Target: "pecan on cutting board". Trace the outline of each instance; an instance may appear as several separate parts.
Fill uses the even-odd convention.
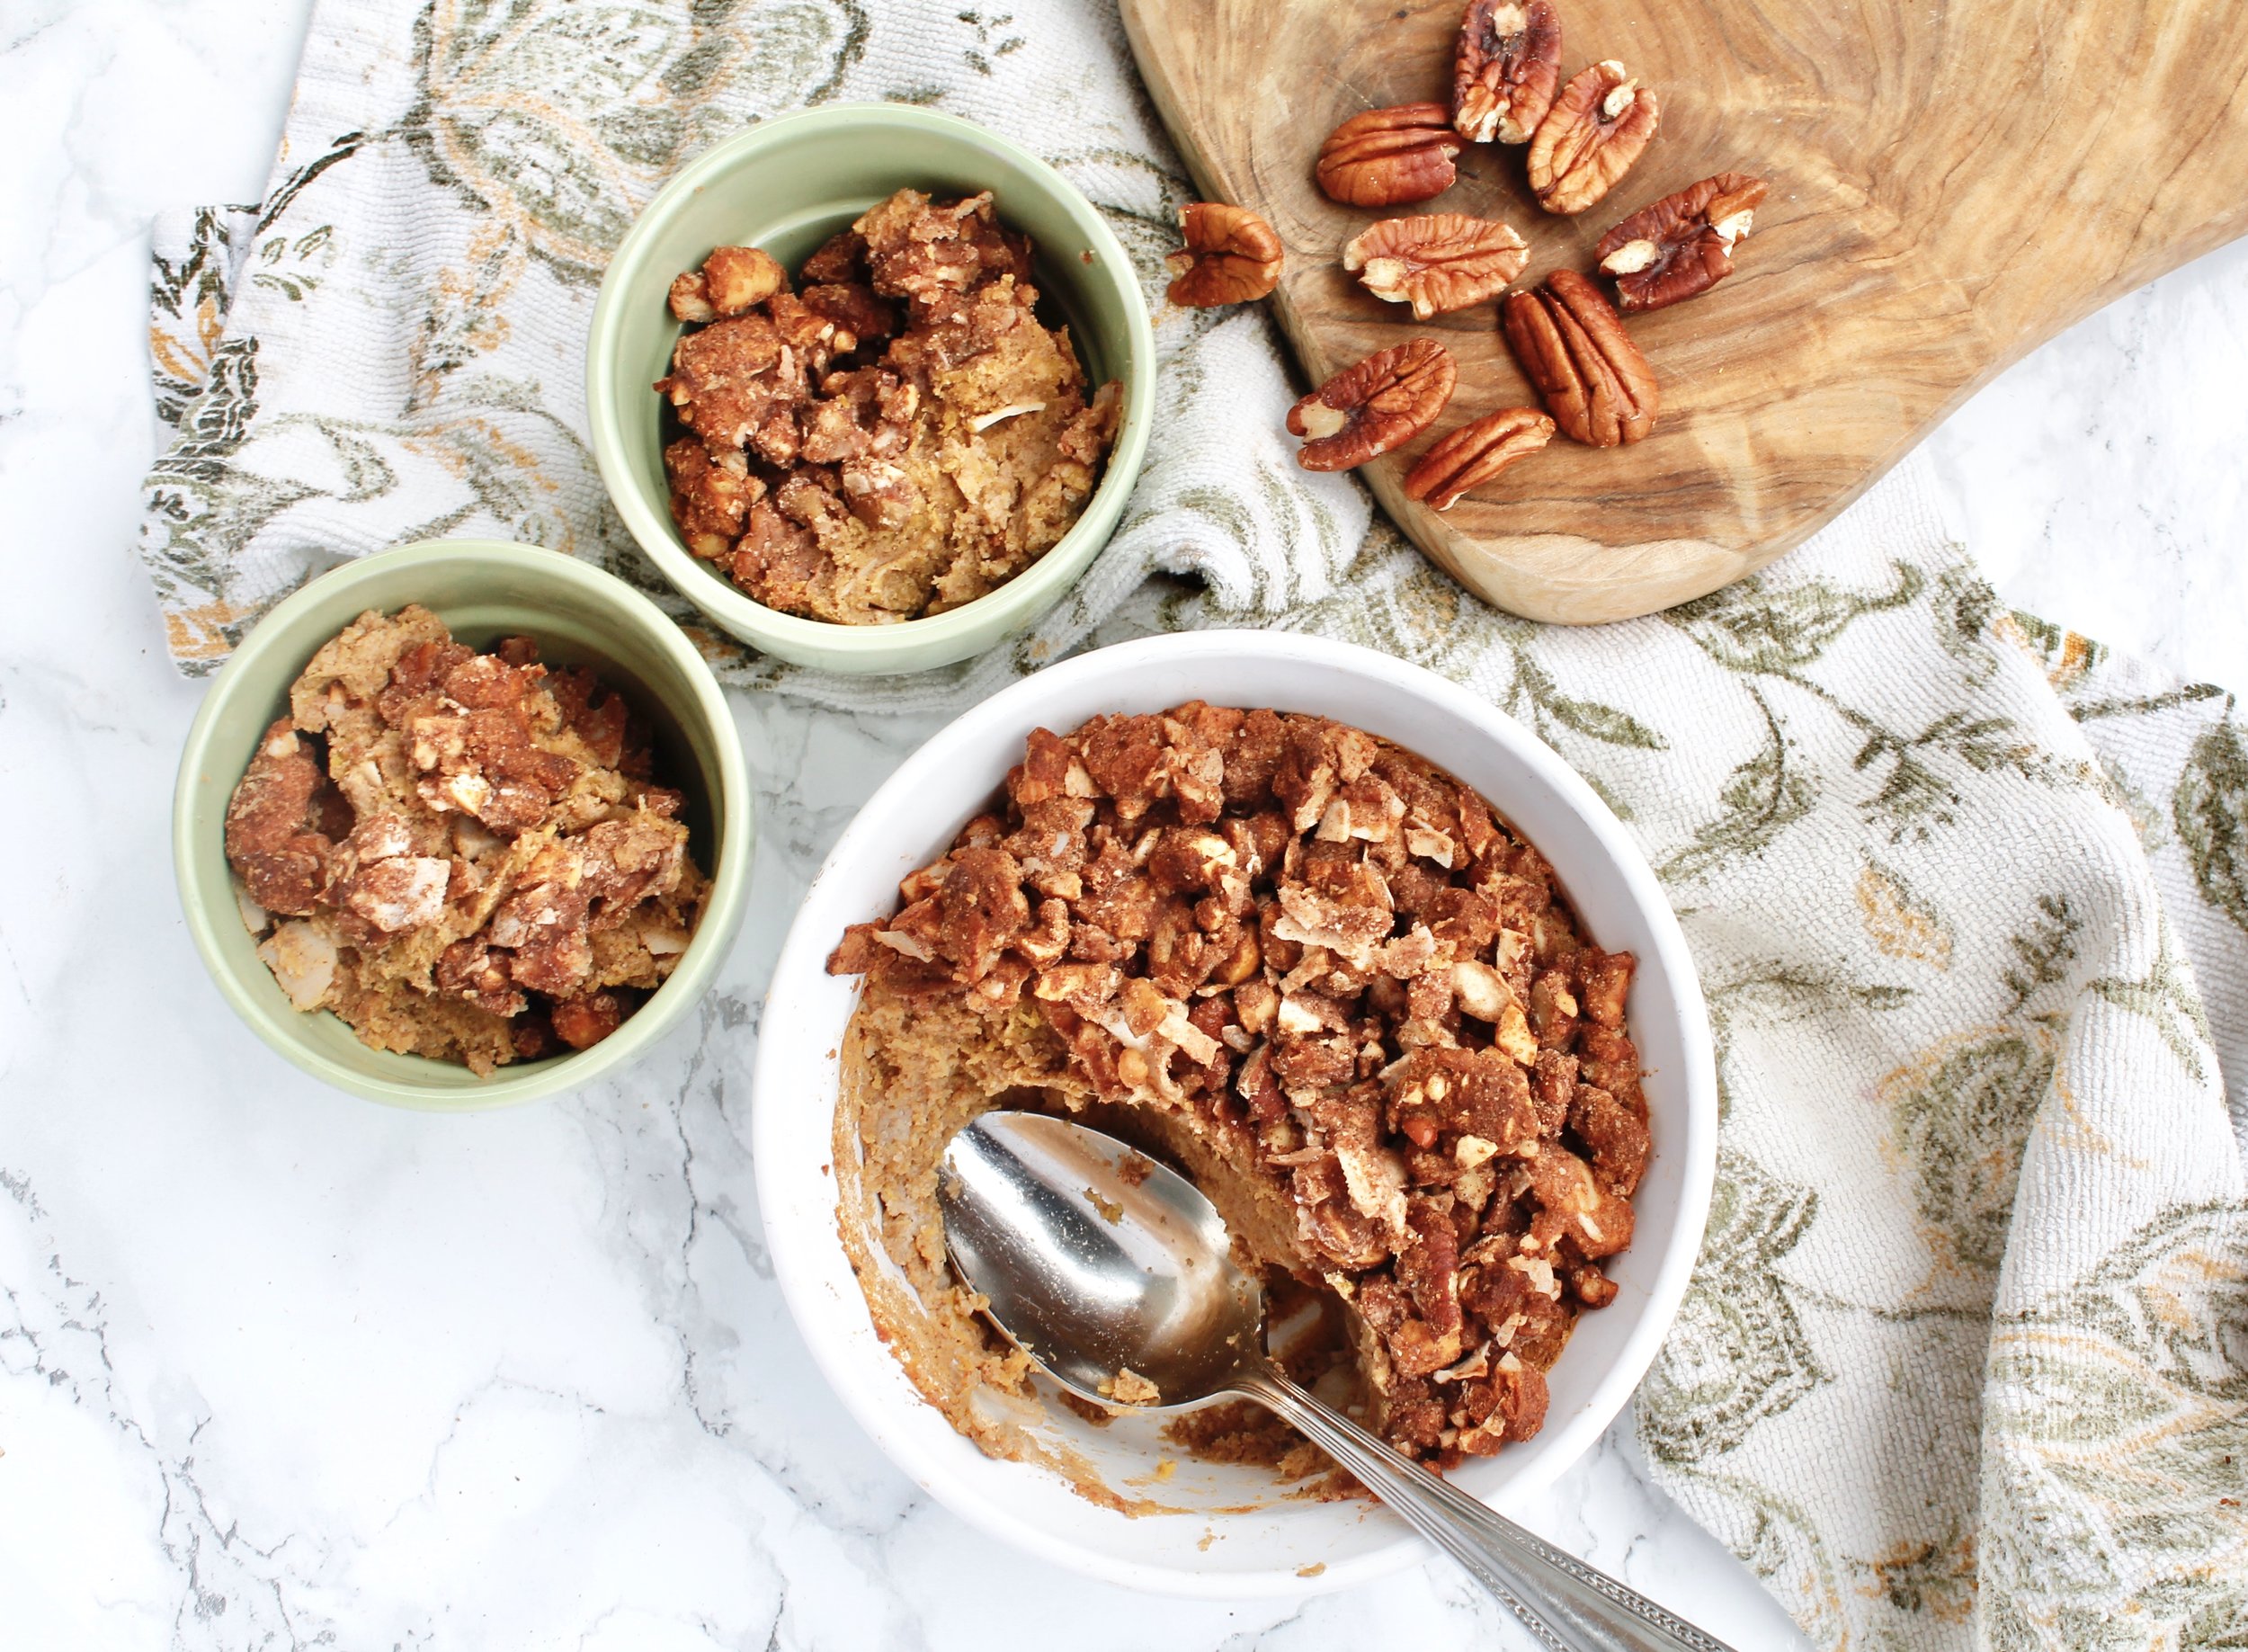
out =
[[[1580,72],[1563,89],[1533,138],[1527,163],[1529,181],[1547,210],[1570,216],[1585,210],[1603,198],[1648,146],[1659,126],[1660,112],[1657,95],[1631,78],[1620,61],[1604,60]]]
[[[1511,295],[1502,307],[1502,321],[1509,346],[1562,432],[1578,442],[1604,448],[1637,442],[1650,432],[1660,406],[1654,373],[1625,331],[1620,317],[1588,279],[1568,268],[1554,271],[1539,290]]]
[[[1617,280],[1619,309],[1627,313],[1654,310],[1699,294],[1732,272],[1734,246],[1751,231],[1754,209],[1763,201],[1767,187],[1762,180],[1748,174],[1724,172],[1649,205],[1619,223],[1602,237],[1594,253],[1601,270]]]
[[[1557,86],[1561,34],[1558,19],[1549,0],[1470,0],[1464,14],[1457,45],[1452,112],[1455,128],[1471,142],[1528,143],[1552,105]]]
[[[1466,308],[1498,296],[1521,272],[1530,256],[1526,242],[1508,225],[1454,212],[1383,219],[1345,244],[1343,257],[1344,270],[1358,272],[1366,290],[1386,301],[1410,303],[1416,320]]]
[[[1514,462],[1546,447],[1556,430],[1554,419],[1527,406],[1504,408],[1459,427],[1436,442],[1409,473],[1403,487],[1407,498],[1425,501],[1432,511],[1448,510],[1460,496],[1491,480]]]
[[[1295,404],[1286,419],[1288,431],[1307,440],[1298,454],[1298,465],[1308,470],[1331,471],[1354,468],[1413,439],[1432,424],[1452,395],[1458,371],[1451,354],[1432,340],[1417,338],[1377,353],[1335,375]]]
[[[1267,297],[1278,283],[1284,253],[1278,236],[1262,217],[1247,209],[1220,203],[1193,202],[1182,207],[1178,217],[1185,248],[1166,260],[1174,276],[1166,292],[1171,302],[1185,307],[1214,307],[1251,301]]]
[[[1467,142],[1453,128],[1444,105],[1424,103],[1367,111],[1344,121],[1322,144],[1316,165],[1315,179],[1328,197],[1344,205],[1375,208],[1428,200],[1448,189],[1456,177],[1455,156]]]

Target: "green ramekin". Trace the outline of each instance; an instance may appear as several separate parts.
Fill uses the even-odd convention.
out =
[[[216,678],[187,736],[172,810],[175,874],[188,929],[222,996],[263,1041],[304,1071],[343,1090],[385,1103],[436,1111],[465,1112],[540,1099],[588,1084],[637,1056],[688,1013],[710,984],[737,932],[745,906],[752,850],[752,793],[735,726],[711,672],[670,618],[614,576],[556,551],[497,541],[462,540],[412,544],[354,561],[316,579],[276,606],[251,632]],[[615,1033],[585,1051],[504,1067],[484,1079],[458,1065],[369,1049],[333,1014],[297,1012],[261,959],[240,915],[223,845],[225,809],[264,728],[286,711],[289,688],[320,646],[370,608],[390,613],[414,602],[433,610],[464,644],[481,647],[507,634],[531,635],[549,665],[591,665],[655,730],[662,777],[686,793],[691,854],[711,879],[708,900],[694,936],[674,974]]]
[[[677,589],[723,630],[768,654],[798,665],[852,674],[911,673],[968,658],[1038,619],[1073,585],[1116,528],[1144,459],[1154,408],[1155,359],[1148,317],[1129,258],[1089,201],[1050,166],[1014,144],[971,123],[918,107],[879,103],[828,106],[763,122],[703,153],[658,193],[623,239],[603,279],[589,335],[585,395],[593,450],[606,487],[632,535]],[[762,605],[686,548],[670,518],[656,380],[665,374],[680,327],[666,305],[669,282],[721,245],[758,245],[791,268],[875,202],[907,185],[950,197],[991,189],[1002,220],[1033,239],[1035,284],[1062,316],[1093,385],[1119,379],[1125,388],[1120,429],[1100,486],[1072,531],[1026,571],[988,595],[941,614],[887,626],[844,626],[782,613]]]

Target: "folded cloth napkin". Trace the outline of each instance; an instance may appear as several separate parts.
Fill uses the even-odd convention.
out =
[[[530,540],[610,567],[682,612],[610,511],[585,448],[579,364],[595,282],[634,211],[687,156],[763,114],[842,98],[930,103],[990,125],[1047,156],[1097,204],[1132,254],[1156,315],[1164,415],[1129,514],[1075,594],[1020,643],[949,673],[887,681],[827,677],[733,651],[718,662],[728,679],[852,708],[962,702],[1089,639],[1209,623],[1281,625],[1368,643],[1466,683],[1538,730],[1601,789],[1658,869],[1692,946],[1717,1026],[1724,1112],[1718,1198],[1690,1298],[1637,1406],[1643,1446],[1658,1481],[1753,1567],[1818,1646],[2152,1648],[2248,1640],[2248,746],[2228,695],[2168,681],[2003,606],[1943,531],[1911,464],[1770,572],[1653,619],[1577,631],[1532,626],[1483,606],[1405,547],[1350,479],[1302,474],[1280,432],[1291,391],[1271,327],[1257,310],[1183,313],[1163,304],[1161,260],[1189,186],[1136,84],[1114,13],[1067,0],[1018,0],[1003,14],[917,0],[654,0],[602,8],[553,0],[321,0],[268,198],[158,228],[151,344],[168,447],[149,474],[144,551],[183,670],[210,671],[269,604],[328,565],[406,539],[459,531]]]

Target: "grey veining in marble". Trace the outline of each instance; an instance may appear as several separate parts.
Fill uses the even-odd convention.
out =
[[[172,673],[133,545],[138,479],[154,448],[144,336],[147,217],[158,206],[252,199],[263,189],[306,20],[306,0],[122,0],[100,7],[20,0],[0,14],[0,1584],[7,1644],[28,1647],[983,1648],[999,1601],[1019,1636],[1086,1648],[1528,1645],[1461,1577],[1440,1565],[1294,1609],[1128,1597],[995,1549],[924,1497],[860,1434],[813,1371],[770,1277],[746,1149],[747,1080],[763,983],[799,890],[853,808],[931,727],[736,698],[742,742],[760,781],[761,839],[746,933],[701,1014],[625,1077],[557,1104],[453,1121],[392,1112],[327,1093],[294,1075],[235,1023],[204,978],[176,915],[165,837],[173,764],[201,691]],[[2238,386],[2248,380],[2248,247],[2186,268],[2039,350],[1970,402],[1932,439],[1959,526],[2015,602],[2179,669],[2241,683],[2248,635]],[[1537,1523],[1553,1538],[1750,1648],[1798,1644],[1748,1575],[1646,1484],[1623,1426],[1558,1485]]]

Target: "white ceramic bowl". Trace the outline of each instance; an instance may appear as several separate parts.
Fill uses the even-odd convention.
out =
[[[901,877],[940,854],[963,823],[987,804],[1036,725],[1066,731],[1097,712],[1153,712],[1186,701],[1325,714],[1393,740],[1434,761],[1478,790],[1548,857],[1594,939],[1640,960],[1627,1013],[1646,1067],[1655,1154],[1637,1196],[1635,1242],[1608,1270],[1620,1291],[1610,1308],[1583,1316],[1551,1376],[1548,1421],[1539,1436],[1457,1470],[1455,1480],[1503,1511],[1521,1512],[1593,1442],[1625,1404],[1652,1360],[1682,1296],[1702,1236],[1713,1180],[1717,1123],[1712,1046],[1702,998],[1682,933],[1651,871],[1609,808],[1548,747],[1515,721],[1434,674],[1364,648],[1294,634],[1242,631],[1168,635],[1098,650],[1038,673],[964,714],[918,750],[859,812],[814,880],[785,944],[765,1005],[755,1073],[754,1147],[764,1222],[778,1279],[815,1358],[856,1418],[921,1486],[977,1527],[1052,1561],[1116,1584],[1207,1598],[1298,1595],[1360,1583],[1420,1559],[1429,1551],[1393,1517],[1366,1504],[1277,1501],[1265,1471],[1185,1461],[1159,1487],[1146,1480],[1164,1451],[1153,1419],[1127,1417],[1097,1431],[1055,1406],[1055,1430],[1120,1490],[1128,1480],[1193,1514],[1129,1518],[1083,1498],[1049,1470],[986,1458],[920,1398],[877,1335],[838,1236],[831,1138],[839,1049],[858,983],[825,974],[824,960],[846,925],[889,911]],[[1262,1500],[1253,1514],[1203,1513]]]

